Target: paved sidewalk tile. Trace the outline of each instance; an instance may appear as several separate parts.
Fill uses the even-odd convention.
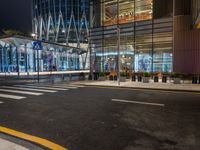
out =
[[[12,142],[5,140],[0,138],[0,150],[30,150],[22,146]]]
[[[92,86],[106,86],[121,87],[134,88],[151,89],[169,90],[176,90],[200,92],[200,84],[182,83],[183,84],[166,83],[152,83],[154,82],[147,83],[137,82],[133,82],[129,80],[125,81],[127,82],[120,82],[120,86],[118,86],[118,82],[116,81],[81,81],[73,82],[73,84],[78,84]]]

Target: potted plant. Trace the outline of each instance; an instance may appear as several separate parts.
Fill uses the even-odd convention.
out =
[[[81,80],[81,81],[85,80],[85,75],[82,71],[79,76],[79,80]]]
[[[92,74],[90,73],[88,77],[88,80],[92,80]]]
[[[109,80],[111,81],[115,80],[114,79],[113,75],[109,75]]]
[[[174,84],[181,84],[181,74],[179,73],[172,72],[171,75],[172,80],[173,78]]]
[[[98,81],[105,81],[106,80],[106,76],[104,72],[100,72],[99,75]]]
[[[154,82],[157,83],[159,82],[159,77],[157,73],[155,74],[154,75]]]
[[[200,83],[200,75],[199,77],[199,85]]]
[[[146,72],[145,71],[142,78],[144,84],[145,83],[149,83],[150,77],[150,73]]]
[[[132,76],[132,81],[135,82],[136,81],[136,77],[135,73],[132,73],[131,78]]]
[[[126,80],[126,73],[124,72],[120,72],[120,82],[125,82]]]
[[[162,83],[167,83],[167,74],[165,73],[166,74],[162,74]]]
[[[142,73],[138,73],[137,76],[137,78],[138,82],[142,82]]]

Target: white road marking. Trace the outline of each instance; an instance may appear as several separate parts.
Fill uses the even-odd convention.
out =
[[[75,85],[61,84],[41,84],[43,85],[39,84],[25,84],[28,86],[38,86],[49,87],[62,88],[72,88],[70,89],[82,88],[86,86]]]
[[[144,102],[136,101],[123,100],[119,99],[112,99],[113,102],[117,102],[128,103],[139,104],[143,105],[147,105],[156,106],[165,107],[165,104],[155,103]]]
[[[16,100],[25,99],[27,97],[18,96],[5,94],[0,94],[0,97],[3,98],[15,99]]]
[[[15,89],[29,91],[35,91],[40,92],[53,93],[57,92],[58,91],[49,90],[35,89],[31,88],[27,88],[15,87],[5,86],[1,86],[4,88],[11,89]]]
[[[41,89],[54,90],[62,91],[66,91],[69,89],[59,88],[50,87],[42,86],[37,86],[23,85],[16,85],[14,86],[21,87],[34,88]]]
[[[4,89],[0,89],[1,92],[4,92],[15,93],[29,95],[35,95],[36,96],[43,95],[43,93],[30,92],[24,91],[14,90]]]
[[[81,88],[86,87],[81,85],[77,85],[69,84],[71,85],[67,85],[69,86]]]
[[[58,85],[60,86],[54,85],[52,86],[56,88],[61,88],[74,89],[78,89],[78,87],[73,87],[69,86],[65,85],[67,86],[63,85],[63,86]]]
[[[55,88],[59,88],[72,89],[77,89],[79,87],[73,87],[69,86],[65,85],[67,86],[63,85],[41,85],[44,87],[50,87]]]
[[[0,101],[0,105],[1,104],[5,102]]]

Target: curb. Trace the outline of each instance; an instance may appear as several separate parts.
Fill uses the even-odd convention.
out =
[[[12,136],[16,138],[18,138],[22,140],[26,140],[27,142],[31,142],[42,146],[49,149],[54,150],[68,150],[68,149],[57,144],[45,139],[31,135],[24,133],[11,129],[4,127],[0,126],[0,133],[2,133]]]
[[[93,87],[108,88],[112,88],[121,89],[125,89],[140,90],[145,90],[158,91],[173,92],[181,92],[179,93],[183,92],[188,93],[193,93],[200,94],[200,91],[190,90],[173,89],[169,89],[153,88],[148,88],[134,87],[118,86],[113,86],[107,85],[109,86],[105,85],[91,85],[83,84],[79,83],[81,84],[73,84],[76,85],[80,85],[89,87]]]

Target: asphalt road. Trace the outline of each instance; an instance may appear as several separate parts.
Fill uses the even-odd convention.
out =
[[[29,134],[47,139],[68,148],[70,150],[200,150],[200,94],[190,93],[182,93],[142,90],[116,89],[108,88],[86,87],[81,88],[73,89],[66,91],[60,91],[56,93],[46,93],[40,96],[29,96],[25,99],[19,100],[12,100],[4,98],[0,98],[4,103],[0,105],[0,126],[4,126],[19,131]]]

